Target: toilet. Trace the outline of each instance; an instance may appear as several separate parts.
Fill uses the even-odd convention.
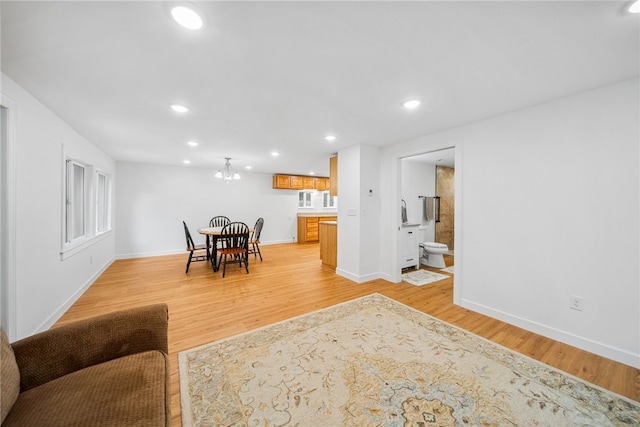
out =
[[[446,268],[444,260],[443,255],[449,251],[448,246],[445,244],[434,242],[424,242],[419,245],[422,249],[422,255],[420,261],[423,265],[436,268]]]

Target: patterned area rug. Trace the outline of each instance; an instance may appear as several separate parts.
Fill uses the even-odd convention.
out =
[[[251,425],[256,426],[403,426],[615,426],[640,424],[640,403],[629,400],[509,350],[378,294],[368,296],[193,349],[179,354],[183,426]]]
[[[437,273],[433,272],[423,269],[419,269],[408,273],[402,274],[402,281],[409,283],[416,286],[421,286],[441,280],[450,278],[450,276]]]

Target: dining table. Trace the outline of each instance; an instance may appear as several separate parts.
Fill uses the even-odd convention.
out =
[[[213,271],[216,272],[218,271],[218,266],[216,262],[217,256],[217,245],[218,239],[221,235],[221,232],[224,227],[219,226],[217,227],[204,227],[197,230],[200,234],[205,235],[206,239],[206,244],[208,248],[210,243],[211,245],[210,257],[209,259],[212,265]],[[249,227],[249,234],[253,233],[254,229]]]

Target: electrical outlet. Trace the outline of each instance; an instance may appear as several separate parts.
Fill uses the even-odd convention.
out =
[[[570,295],[570,308],[574,310],[583,311],[584,309],[584,298],[582,297],[572,295],[571,297]]]

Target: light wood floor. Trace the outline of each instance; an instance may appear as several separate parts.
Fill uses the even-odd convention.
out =
[[[452,279],[417,288],[405,283],[395,284],[382,280],[357,284],[320,267],[318,244],[292,244],[262,246],[264,262],[250,260],[249,273],[229,265],[225,279],[220,273],[213,273],[206,262],[192,263],[188,275],[184,272],[187,254],[115,261],[55,325],[61,325],[82,318],[151,303],[166,302],[169,306],[169,345],[171,368],[172,415],[174,427],[181,425],[178,365],[177,354],[190,348],[375,292],[379,293],[526,355],[632,399],[640,401],[640,370],[591,354],[459,307],[452,304]],[[449,266],[454,259],[445,257]]]

